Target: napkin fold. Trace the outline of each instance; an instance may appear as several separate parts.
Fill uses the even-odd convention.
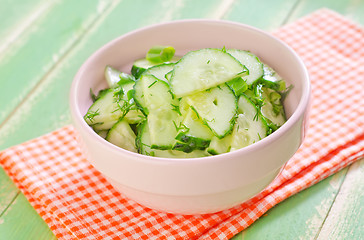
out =
[[[163,213],[146,208],[125,197],[113,188],[97,170],[91,166],[81,152],[75,137],[76,133],[72,126],[67,126],[38,138],[0,152],[0,164],[24,194],[32,205],[59,239],[229,239],[250,225],[272,207],[285,199],[346,167],[364,156],[364,86],[362,78],[364,74],[364,29],[336,13],[326,9],[322,9],[277,30],[273,34],[287,43],[300,55],[308,68],[312,84],[312,105],[309,128],[304,142],[296,154],[288,162],[280,174],[267,188],[250,200],[231,209],[213,214],[187,216]]]

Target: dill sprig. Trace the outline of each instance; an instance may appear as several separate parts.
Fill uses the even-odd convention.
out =
[[[95,122],[94,121],[94,117],[100,115],[99,110],[98,108],[95,112],[91,111],[86,112],[88,113],[84,116],[84,119],[89,121],[91,123]]]

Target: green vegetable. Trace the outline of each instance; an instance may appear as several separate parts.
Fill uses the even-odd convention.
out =
[[[109,88],[102,90],[96,95],[90,89],[90,94],[94,102],[90,107],[84,117],[85,121],[102,137],[119,147],[146,155],[158,157],[187,158],[210,156],[237,150],[259,141],[279,128],[286,120],[283,102],[292,87],[286,87],[285,81],[271,68],[260,61],[258,57],[249,52],[235,49],[217,49],[207,48],[189,52],[181,58],[174,56],[175,51],[174,47],[156,46],[147,51],[146,58],[136,60],[131,69],[131,74],[122,72],[110,66],[105,66],[105,77]]]
[[[175,53],[175,49],[173,47],[169,46],[154,46],[147,52],[146,57],[146,59],[151,62],[154,63],[162,63],[170,61],[173,57]]]

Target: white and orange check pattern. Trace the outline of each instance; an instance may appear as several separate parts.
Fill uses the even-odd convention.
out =
[[[307,66],[311,77],[313,98],[309,129],[304,143],[294,157],[287,163],[280,176],[256,197],[234,208],[214,214],[186,216],[162,213],[145,208],[126,198],[114,189],[97,170],[90,165],[81,153],[72,127],[68,126],[41,137],[6,150],[0,153],[0,163],[59,239],[227,239],[246,228],[273,206],[294,194],[337,172],[360,158],[364,155],[364,30],[352,22],[329,10],[323,9],[277,30],[274,34],[293,47],[302,58]]]

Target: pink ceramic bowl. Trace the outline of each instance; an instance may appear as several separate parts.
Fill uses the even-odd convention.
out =
[[[293,50],[285,44],[271,35],[249,26],[232,22],[211,20],[183,20],[153,25],[128,33],[108,43],[93,54],[81,67],[75,77],[70,92],[70,103],[73,122],[81,137],[82,146],[89,161],[97,169],[124,195],[143,205],[157,210],[182,214],[198,214],[215,212],[230,208],[249,199],[262,190],[277,176],[280,170],[298,149],[304,136],[310,93],[310,85],[307,71],[303,63]],[[176,53],[180,55],[192,50],[211,47],[219,48],[223,47],[249,50],[278,72],[288,83],[295,85],[284,104],[288,120],[283,126],[271,135],[252,145],[236,151],[211,157],[183,159],[159,158],[142,155],[119,148],[99,137],[82,119],[91,103],[89,89],[97,90],[106,86],[103,74],[106,65],[111,65],[125,71],[129,71],[133,61],[143,57],[149,48],[154,45],[170,45],[176,47]]]

